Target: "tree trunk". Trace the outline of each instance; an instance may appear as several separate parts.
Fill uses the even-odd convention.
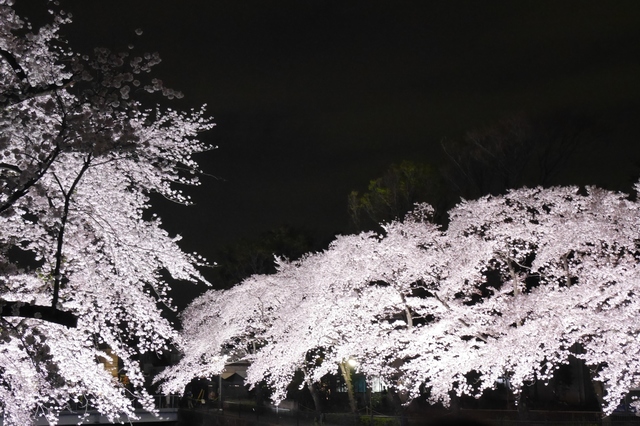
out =
[[[460,413],[460,407],[461,409],[460,399],[456,392],[452,390],[452,391],[449,392],[450,400],[449,410],[457,417]]]
[[[529,404],[530,400],[529,395],[529,387],[524,383],[518,396],[518,402],[517,406],[518,414],[518,419],[521,421],[525,421],[529,420]]]
[[[596,396],[601,408],[601,410],[605,403],[604,398],[604,388],[603,383],[595,380],[591,378],[593,388]],[[606,426],[611,425],[611,417],[603,415],[602,422],[602,426]]]
[[[357,404],[353,387],[350,368],[346,361],[340,362],[340,370],[346,385],[349,401],[351,412],[355,415],[357,412]]]
[[[407,419],[405,407],[403,403],[403,399],[399,393],[393,388],[390,388],[388,392],[392,402],[394,409],[394,414],[400,418],[400,426],[408,426],[408,419]]]
[[[315,408],[315,412],[314,423],[322,424],[323,417],[323,413],[322,400],[321,398],[315,382],[308,382],[307,387],[311,394],[314,404]]]

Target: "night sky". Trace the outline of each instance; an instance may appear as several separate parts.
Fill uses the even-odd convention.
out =
[[[321,241],[347,229],[347,194],[352,190],[366,190],[368,181],[381,175],[393,161],[412,160],[437,164],[444,161],[440,141],[459,138],[466,132],[515,113],[537,114],[576,113],[595,117],[599,130],[597,142],[582,150],[564,178],[627,190],[639,170],[640,66],[640,1],[467,1],[199,0],[111,0],[107,1],[63,0],[61,6],[75,16],[65,33],[76,50],[85,51],[96,45],[124,50],[131,41],[142,51],[158,51],[164,60],[155,73],[166,85],[183,91],[185,98],[172,106],[186,109],[206,103],[218,126],[202,138],[220,148],[199,157],[206,172],[216,177],[204,177],[202,186],[189,191],[198,205],[188,208],[161,205],[167,228],[184,236],[184,248],[204,254],[213,261],[216,248],[242,238],[250,238],[282,224],[305,229]],[[45,1],[17,0],[32,7]],[[145,30],[141,37],[133,36],[136,28]]]

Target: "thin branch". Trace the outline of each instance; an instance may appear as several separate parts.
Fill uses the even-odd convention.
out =
[[[18,189],[11,194],[4,202],[0,204],[0,213],[1,213],[13,206],[14,203],[25,195],[34,184],[42,178],[61,151],[59,146],[56,146],[42,164],[39,170],[32,178],[28,180]]]
[[[14,203],[25,195],[33,185],[35,185],[45,174],[49,169],[60,153],[61,151],[61,143],[57,143],[55,147],[44,160],[40,165],[39,170],[19,188],[12,193],[3,203],[0,203],[0,214],[11,207]],[[58,103],[61,108],[63,113],[60,128],[58,135],[58,139],[63,139],[62,135],[66,130],[66,114],[62,102],[58,97]]]
[[[437,301],[438,300],[448,311],[452,311],[451,307],[449,306],[447,302],[441,299],[435,291],[432,292]],[[471,325],[461,318],[458,318],[458,321],[466,327],[471,329]],[[477,333],[473,335],[473,336],[482,341],[486,343],[488,343],[486,339]]]
[[[0,102],[5,108],[37,97],[55,94],[59,89],[67,87],[73,84],[73,79],[64,80],[61,84],[55,83],[43,86],[34,86],[30,85],[26,72],[19,63],[14,55],[4,49],[0,49],[0,55],[12,68],[17,78],[24,84],[21,92],[9,93],[5,92],[1,94],[6,98],[3,102]]]

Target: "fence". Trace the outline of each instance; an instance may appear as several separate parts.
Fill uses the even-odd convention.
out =
[[[456,413],[441,409],[423,410],[419,412],[408,412],[405,417],[380,414],[369,410],[363,410],[355,415],[347,412],[335,413],[325,413],[319,418],[311,408],[296,404],[292,404],[283,408],[271,406],[258,407],[249,401],[225,401],[221,407],[204,404],[190,408],[184,408],[180,410],[181,425],[198,426],[380,426],[465,426],[602,426],[606,425],[617,426],[640,426],[640,418],[632,415],[615,415],[603,420],[601,412],[579,411],[550,411],[532,410],[527,413],[528,418],[524,420],[518,417],[518,412],[514,410],[461,410]]]

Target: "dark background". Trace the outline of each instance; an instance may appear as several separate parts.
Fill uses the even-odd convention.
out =
[[[164,61],[154,72],[168,86],[183,91],[185,98],[172,104],[186,109],[206,103],[218,126],[202,138],[220,148],[199,156],[204,170],[215,177],[204,177],[202,186],[191,190],[196,207],[169,206],[158,202],[168,230],[184,235],[184,249],[197,251],[215,262],[218,249],[241,238],[252,238],[283,224],[311,234],[319,247],[348,228],[347,196],[351,190],[366,190],[369,180],[382,175],[392,162],[411,160],[436,164],[444,162],[440,141],[459,138],[474,128],[490,125],[510,114],[586,114],[599,128],[577,151],[560,180],[564,183],[591,183],[628,191],[639,170],[638,119],[640,115],[640,1],[481,1],[185,0],[63,0],[60,5],[74,15],[74,21],[64,32],[76,50],[87,51],[95,45],[124,50],[132,40],[140,51],[159,51]],[[44,1],[18,0],[19,10],[43,9]],[[133,36],[136,28],[145,30],[141,37]]]

